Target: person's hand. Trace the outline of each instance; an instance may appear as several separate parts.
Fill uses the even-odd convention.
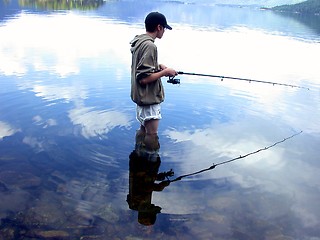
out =
[[[163,64],[159,64],[160,70],[163,70],[167,68],[168,67]]]
[[[164,188],[170,185],[170,181],[166,180],[167,181],[163,181],[158,184],[163,188]]]
[[[170,68],[166,68],[164,69],[165,73],[165,76],[168,77],[172,77],[178,75],[177,71],[173,70],[175,69]]]

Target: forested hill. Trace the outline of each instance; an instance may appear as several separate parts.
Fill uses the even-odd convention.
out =
[[[320,15],[320,0],[307,0],[307,1],[292,5],[286,5],[278,6],[271,8],[273,10],[287,12],[296,12],[306,14],[315,14]]]

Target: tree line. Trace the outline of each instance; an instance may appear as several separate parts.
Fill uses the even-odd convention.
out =
[[[278,6],[271,8],[272,10],[286,12],[294,12],[304,14],[313,14],[320,15],[320,0],[307,0],[307,1],[292,5],[286,5]]]
[[[30,6],[42,9],[53,10],[68,10],[72,9],[85,10],[90,10],[95,9],[99,7],[105,3],[103,0],[19,0],[19,5],[23,7],[25,7]]]

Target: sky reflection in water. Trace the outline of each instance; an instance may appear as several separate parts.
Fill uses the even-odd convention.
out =
[[[220,166],[212,171],[174,183],[161,192],[153,192],[153,203],[162,207],[162,213],[158,217],[154,234],[170,234],[171,227],[178,236],[187,227],[189,235],[204,239],[213,234],[224,237],[257,236],[261,233],[272,237],[288,235],[302,239],[306,239],[319,233],[319,214],[317,210],[319,195],[319,139],[320,99],[318,79],[320,75],[317,58],[320,54],[320,44],[312,41],[303,41],[290,37],[274,35],[261,31],[238,27],[221,31],[210,28],[199,29],[173,22],[174,31],[166,31],[164,38],[157,41],[160,61],[181,71],[241,77],[294,84],[309,87],[311,91],[261,84],[181,76],[182,86],[165,85],[166,95],[159,135],[161,144],[160,155],[162,161],[161,170],[173,169],[177,176],[209,167],[213,163],[218,163],[260,149],[301,130],[303,134],[272,149],[227,165]],[[0,54],[1,92],[0,145],[7,146],[8,139],[16,137],[20,147],[25,144],[38,153],[46,153],[54,160],[47,168],[65,168],[75,173],[64,177],[55,173],[56,177],[65,178],[64,193],[77,202],[76,211],[115,221],[121,226],[126,224],[130,234],[140,234],[133,230],[131,218],[121,221],[114,215],[131,214],[125,201],[128,190],[128,157],[134,146],[134,134],[137,127],[134,106],[129,98],[130,67],[131,61],[129,42],[135,35],[144,31],[141,24],[126,24],[105,18],[90,17],[68,12],[48,15],[22,13],[2,23],[0,30]],[[28,195],[28,199],[32,199],[25,190],[5,195],[6,199]],[[82,184],[91,186],[91,197],[83,199]],[[6,163],[6,156],[20,156],[2,149],[1,160]],[[96,210],[114,208],[108,218]],[[6,203],[0,215],[4,219],[6,210],[16,211]],[[30,150],[22,149],[21,155],[26,151],[30,157]],[[23,206],[30,204],[25,200]]]

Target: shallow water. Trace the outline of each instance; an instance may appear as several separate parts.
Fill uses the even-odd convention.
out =
[[[299,20],[256,9],[166,3],[106,2],[95,10],[51,10],[12,1],[1,5],[0,20],[0,216],[0,239],[245,239],[311,239],[319,239],[319,227],[320,215],[318,210],[319,188],[320,98],[318,57],[320,53],[319,32]],[[138,124],[135,119],[135,107],[129,97],[131,60],[129,44],[134,35],[144,32],[142,21],[146,14],[153,10],[164,12],[174,30],[165,32],[163,39],[156,39],[160,61],[180,71],[238,77],[293,84],[310,90],[273,85],[224,79],[180,75],[181,85],[171,85],[164,82],[166,99],[162,106],[162,119],[159,127],[160,149],[159,153],[160,165],[150,163],[153,171],[163,172],[172,169],[175,173],[172,179],[263,149],[257,153],[172,183],[161,191],[153,191],[151,203],[162,208],[153,225],[145,226],[135,210],[130,209],[126,200],[130,190],[129,175],[134,173],[133,166],[129,169],[129,158],[135,147],[135,135]]]

